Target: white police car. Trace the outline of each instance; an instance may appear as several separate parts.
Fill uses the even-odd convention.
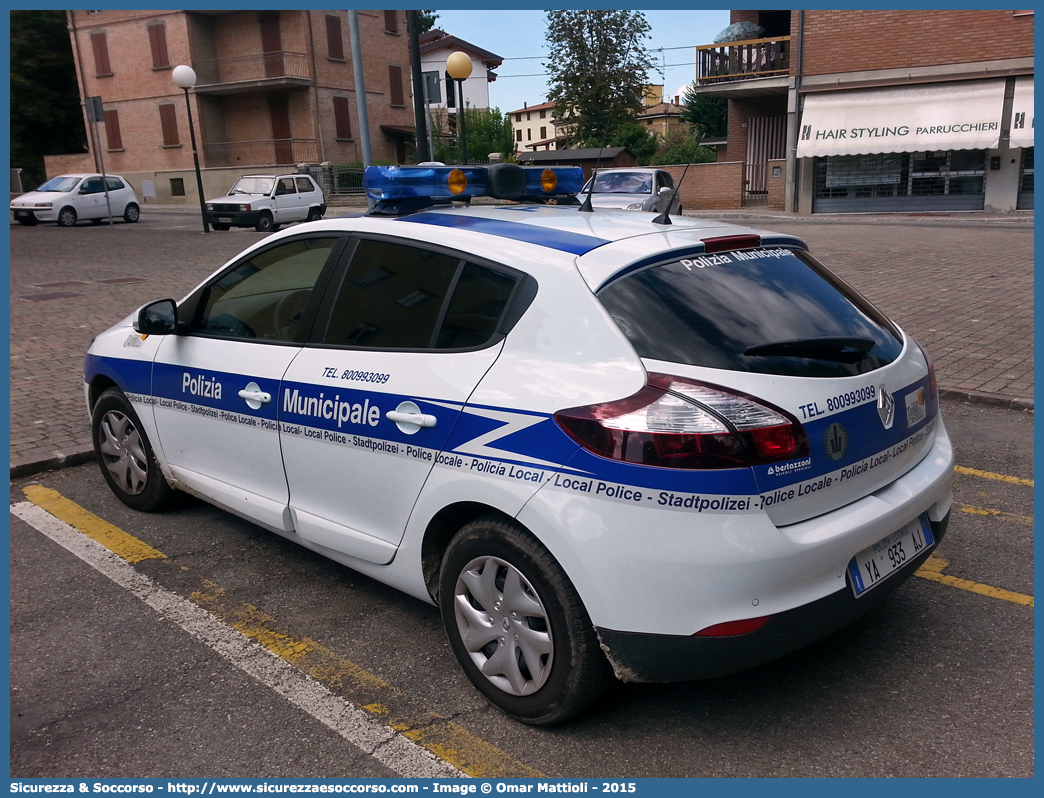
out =
[[[588,706],[611,680],[666,681],[717,676],[760,664],[821,638],[874,607],[921,564],[945,532],[951,504],[952,448],[940,415],[934,371],[922,348],[811,256],[801,239],[691,218],[655,221],[651,213],[578,210],[579,169],[541,170],[506,165],[488,168],[379,167],[368,170],[365,183],[377,206],[365,216],[315,222],[268,237],[225,265],[182,300],[153,302],[97,338],[86,357],[85,388],[102,475],[123,502],[142,511],[161,508],[173,488],[187,491],[440,608],[452,648],[471,681],[497,708],[528,724],[555,724]],[[437,201],[481,194],[504,198],[535,197],[546,203],[453,207]]]

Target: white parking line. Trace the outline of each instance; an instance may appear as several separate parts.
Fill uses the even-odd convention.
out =
[[[371,717],[364,711],[340,698],[272,653],[227,626],[193,603],[161,587],[115,554],[31,502],[11,504],[11,513],[67,550],[128,591],[264,685],[273,690],[338,734],[344,739],[404,778],[462,778],[465,774]]]

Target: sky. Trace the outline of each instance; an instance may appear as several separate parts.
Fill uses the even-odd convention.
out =
[[[505,113],[544,102],[547,90],[543,64],[550,56],[545,38],[545,13],[540,10],[509,10],[503,11],[451,10],[438,12],[436,26],[455,36],[504,58],[504,64],[496,70],[498,79],[489,85],[490,105]],[[696,45],[709,44],[717,34],[729,25],[729,10],[643,10],[652,30],[646,44],[650,50],[665,49],[654,54],[657,64],[667,66],[662,77],[657,71],[649,75],[648,83],[663,84],[666,99],[683,95],[684,87],[693,82],[695,75]]]

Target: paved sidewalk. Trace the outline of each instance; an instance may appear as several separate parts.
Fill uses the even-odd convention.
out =
[[[933,356],[945,396],[1017,408],[1033,408],[1033,214],[809,215],[743,211],[700,214],[805,237],[815,254],[914,336]],[[143,206],[143,224],[59,229],[49,224],[27,229],[12,225],[10,233],[11,347],[11,477],[91,460],[90,432],[82,391],[82,357],[92,337],[151,299],[183,296],[222,263],[256,240],[258,234],[245,230],[206,236],[188,220],[198,220],[198,210],[185,206]],[[148,226],[146,217],[154,213],[186,216],[183,230]],[[360,207],[331,207],[327,217],[359,213]]]

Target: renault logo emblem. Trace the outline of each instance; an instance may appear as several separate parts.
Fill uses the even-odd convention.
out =
[[[885,429],[891,429],[894,420],[895,402],[893,396],[889,394],[883,385],[879,389],[877,407],[880,419]]]

